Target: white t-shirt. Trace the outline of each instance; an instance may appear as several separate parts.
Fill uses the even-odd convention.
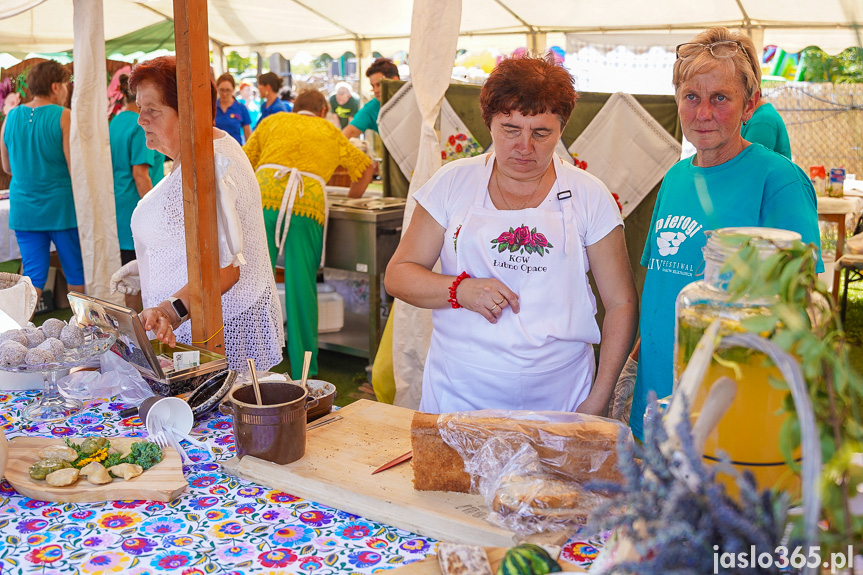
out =
[[[477,186],[487,187],[488,182],[484,181],[486,164],[489,153],[474,157],[455,161],[444,166],[413,195],[414,199],[446,230],[444,244],[441,253],[442,274],[456,275],[462,272],[456,269],[455,235],[474,202]],[[589,246],[599,241],[623,222],[620,211],[612,195],[600,180],[584,171],[555,158],[558,181],[538,208],[553,211],[562,211],[556,195],[557,188],[571,191],[574,210],[575,226],[583,246]],[[487,193],[483,207],[494,209],[493,203]],[[590,271],[585,250],[584,254],[585,270]]]

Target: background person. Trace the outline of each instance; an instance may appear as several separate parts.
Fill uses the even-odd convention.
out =
[[[369,79],[373,90],[374,98],[365,104],[346,127],[341,131],[349,138],[356,137],[368,130],[378,131],[377,121],[381,106],[380,99],[380,85],[383,78],[400,80],[397,66],[390,59],[380,58],[375,60],[367,70],[366,75]]]
[[[260,117],[255,127],[264,119],[269,116],[278,112],[290,112],[289,103],[279,97],[279,91],[283,82],[282,78],[272,72],[268,72],[259,76],[257,80],[259,93],[263,101],[261,105]]]
[[[147,146],[175,159],[173,170],[139,202],[131,221],[137,259],[121,268],[112,279],[112,288],[126,293],[139,271],[140,287],[145,307],[141,315],[143,326],[162,341],[173,346],[176,340],[191,344],[191,331],[188,322],[189,299],[182,180],[182,163],[177,96],[176,58],[168,55],[137,64],[130,75],[130,86],[136,93],[140,111],[139,122],[146,133]],[[281,362],[284,337],[281,314],[274,278],[268,265],[260,194],[252,169],[239,144],[220,129],[212,128],[215,160],[217,203],[220,209],[219,226],[219,251],[221,300],[224,325],[225,352],[230,368],[242,372],[248,371],[246,360],[253,357],[259,369],[267,369]],[[211,111],[215,117],[216,89],[211,83]]]
[[[140,199],[164,178],[164,155],[160,152],[148,148],[144,131],[138,124],[138,107],[135,101],[135,94],[129,89],[128,75],[120,75],[118,89],[121,93],[123,105],[121,110],[109,123],[109,135],[114,186],[115,204],[118,237],[122,263],[124,265],[136,259],[135,250],[131,227],[131,217]],[[138,310],[143,309],[140,294],[126,296],[126,306]]]
[[[763,99],[759,91],[758,103],[750,119],[744,122],[740,132],[743,139],[751,143],[757,143],[784,156],[790,160],[792,159],[790,142],[784,121],[773,105]]]
[[[21,254],[24,275],[29,276],[40,297],[48,277],[51,242],[55,244],[70,291],[85,292],[85,280],[69,166],[70,162],[69,134],[71,122],[71,111],[64,107],[68,95],[70,74],[66,68],[54,60],[47,60],[32,67],[27,75],[27,84],[33,97],[30,102],[13,108],[9,113],[0,131],[0,158],[4,171],[11,175],[9,226],[15,233]]]
[[[660,398],[671,394],[673,385],[673,361],[676,297],[683,287],[699,278],[697,274],[704,271],[702,249],[706,243],[704,231],[733,226],[759,226],[786,229],[801,233],[804,242],[820,245],[815,193],[808,176],[788,159],[758,145],[752,145],[741,136],[741,125],[753,115],[758,98],[761,70],[753,42],[748,36],[718,26],[702,32],[690,42],[678,46],[672,79],[684,136],[696,147],[696,154],[673,165],[663,180],[655,205],[649,233],[641,260],[647,271],[641,302],[640,349],[630,423],[635,436],[641,438],[648,391],[655,390]],[[819,255],[817,271],[824,271]]]
[[[325,184],[340,164],[346,169],[352,180],[368,183],[371,178],[371,161],[351,143],[325,118],[328,108],[324,95],[315,89],[306,89],[297,96],[293,114],[276,114],[261,121],[244,148],[255,170],[263,199],[263,212],[271,264],[274,268],[281,247],[285,262],[285,302],[287,318],[287,345],[293,379],[300,378],[305,350],[314,352],[309,374],[317,375],[318,312],[316,278],[321,259],[323,240],[323,228],[326,215]]]
[[[253,88],[250,83],[246,81],[242,81],[239,85],[239,96],[236,100],[246,107],[250,117],[250,126],[256,126],[260,115],[260,105],[258,100],[253,93]]]
[[[567,411],[603,415],[636,332],[637,294],[627,256],[621,214],[610,192],[598,179],[562,161],[553,152],[577,99],[570,74],[550,59],[521,57],[503,60],[490,75],[479,96],[483,120],[491,131],[495,153],[451,162],[439,170],[414,196],[418,204],[406,233],[387,268],[385,279],[388,292],[415,306],[433,309],[433,334],[424,373],[420,410],[433,413],[492,408]],[[592,344],[600,342],[594,295],[586,275],[591,270],[606,310],[598,372],[594,382],[595,360]],[[440,257],[441,273],[431,271]]]
[[[238,143],[242,144],[251,136],[251,119],[247,108],[234,98],[235,81],[232,75],[228,73],[223,73],[216,82],[218,100],[216,111],[215,126],[231,135]]]
[[[357,113],[359,109],[359,100],[353,95],[350,84],[344,82],[339,82],[336,87],[336,91],[330,96],[329,101],[330,110],[337,118],[340,129],[344,129]]]

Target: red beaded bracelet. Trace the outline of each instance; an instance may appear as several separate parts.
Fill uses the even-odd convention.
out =
[[[447,302],[450,302],[453,309],[457,309],[462,307],[457,300],[456,292],[458,287],[462,280],[472,277],[466,272],[462,272],[454,281],[449,289],[450,297]]]

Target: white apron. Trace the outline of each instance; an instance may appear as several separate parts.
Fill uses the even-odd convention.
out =
[[[297,196],[304,197],[304,184],[302,178],[307,177],[318,181],[321,187],[325,204],[323,239],[320,267],[324,268],[326,249],[326,240],[328,223],[329,205],[327,198],[326,182],[319,175],[279,164],[263,164],[257,168],[256,172],[262,169],[272,169],[276,171],[274,177],[279,180],[287,175],[286,188],[277,218],[275,233],[275,246],[279,249],[278,256],[283,254],[291,220],[293,207]],[[306,110],[300,110],[297,114],[316,117],[313,113]]]
[[[497,278],[519,295],[520,311],[517,315],[507,306],[496,324],[492,324],[479,314],[463,308],[436,310],[432,339],[424,373],[420,411],[435,413],[488,409],[574,411],[590,392],[595,368],[591,339],[598,341],[594,302],[586,276],[584,248],[577,232],[570,190],[561,190],[558,177],[550,192],[560,205],[560,211],[532,208],[506,211],[483,207],[494,162],[493,154],[486,164],[485,175],[477,189],[463,192],[475,194],[474,202],[458,231],[456,250],[458,270],[464,270],[474,278]],[[557,176],[559,159],[553,161]]]
[[[279,249],[278,256],[283,254],[288,233],[294,204],[297,196],[302,197],[304,193],[303,177],[308,177],[317,180],[321,186],[324,197],[325,207],[323,239],[320,267],[324,267],[326,248],[326,237],[329,209],[326,194],[326,182],[316,174],[278,164],[268,164],[261,164],[256,171],[268,169],[275,170],[274,179],[281,179],[287,176],[286,187],[282,200],[277,218],[275,233],[275,246]]]

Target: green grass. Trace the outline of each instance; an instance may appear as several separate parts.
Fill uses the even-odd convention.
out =
[[[849,352],[851,363],[854,368],[858,373],[863,374],[863,281],[849,283],[846,319],[844,326],[848,343],[850,348]],[[844,282],[844,272],[842,276]]]

